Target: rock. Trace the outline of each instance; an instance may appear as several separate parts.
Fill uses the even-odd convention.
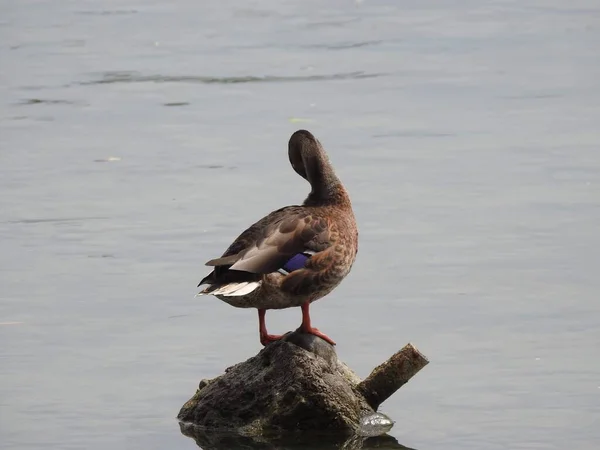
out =
[[[376,386],[363,387],[369,378],[362,382],[358,376],[339,360],[333,346],[316,336],[295,331],[286,335],[282,340],[269,344],[255,356],[226,370],[224,374],[211,380],[202,380],[196,393],[180,410],[178,419],[185,424],[192,424],[201,429],[233,432],[245,436],[274,436],[316,432],[347,436],[361,433],[361,428],[367,424],[371,428],[362,434],[373,434],[374,429],[384,432],[391,427],[392,422],[386,417],[378,414],[365,398],[364,393],[377,391]],[[383,428],[373,428],[373,424],[384,424]],[[405,384],[406,380],[400,380],[399,385]],[[389,376],[385,381],[389,386]],[[385,423],[389,423],[389,428],[385,428]],[[399,354],[399,351],[386,364]]]

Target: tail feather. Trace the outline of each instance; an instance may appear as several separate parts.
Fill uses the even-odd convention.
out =
[[[252,292],[260,286],[261,282],[231,282],[233,283],[221,284],[215,284],[207,286],[204,290],[200,291],[196,296],[203,295],[211,295],[234,296],[241,296],[246,295]]]

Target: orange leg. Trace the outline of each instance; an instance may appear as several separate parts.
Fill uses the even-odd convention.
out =
[[[309,311],[310,302],[307,302],[301,305],[302,313],[302,323],[300,328],[302,332],[315,335],[323,339],[332,345],[336,345],[334,341],[326,335],[318,330],[318,329],[311,326],[311,321]]]
[[[260,341],[263,346],[265,346],[274,341],[281,339],[282,335],[272,335],[268,334],[266,327],[265,320],[266,309],[258,309],[259,321],[259,329]]]

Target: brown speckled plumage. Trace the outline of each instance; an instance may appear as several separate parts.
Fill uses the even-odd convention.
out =
[[[308,313],[308,304],[326,295],[334,289],[350,271],[356,257],[358,246],[358,234],[349,196],[333,169],[321,144],[311,133],[300,129],[291,136],[288,147],[289,158],[294,170],[311,184],[311,191],[302,206],[288,206],[272,212],[245,230],[219,258],[210,261],[206,264],[215,268],[200,284],[209,284],[200,294],[211,294],[236,307],[258,307],[261,318],[261,341],[265,344],[277,337],[267,335],[264,326],[264,310],[303,306],[303,328],[333,342],[317,330],[311,328]],[[223,286],[242,286],[254,282],[258,287],[243,295],[219,295],[216,291],[222,291]],[[302,253],[310,255],[303,267],[289,273],[280,271],[292,257]]]

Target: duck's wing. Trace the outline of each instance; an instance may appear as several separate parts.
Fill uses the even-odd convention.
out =
[[[310,254],[324,250],[330,246],[330,232],[328,220],[302,207],[287,207],[270,214],[253,225],[241,234],[221,257],[208,261],[206,265],[215,267],[214,271],[200,283],[224,281],[232,277],[254,279],[257,277],[245,276],[241,273],[258,275],[275,272],[281,269],[297,255],[305,252]]]

